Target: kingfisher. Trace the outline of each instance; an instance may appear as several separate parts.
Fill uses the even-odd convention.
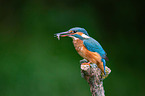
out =
[[[75,48],[79,55],[88,61],[87,63],[82,63],[82,64],[91,66],[90,65],[91,63],[95,63],[101,71],[105,74],[106,74],[105,70],[106,60],[108,60],[108,57],[105,55],[107,55],[103,48],[102,47],[99,43],[99,42],[94,39],[91,37],[89,35],[85,29],[84,28],[76,27],[74,28],[72,28],[65,32],[63,32],[55,34],[58,38],[59,39],[61,37],[71,37],[73,39],[73,43]]]

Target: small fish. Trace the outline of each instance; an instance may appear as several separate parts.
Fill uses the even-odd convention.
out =
[[[59,41],[60,39],[60,35],[62,34],[59,33],[54,34],[55,36],[53,37],[57,37]]]
[[[60,40],[60,36],[63,37],[64,36],[68,36],[63,34],[68,34],[70,32],[67,31],[65,32],[64,32],[53,34],[56,36],[53,36],[58,38],[58,40]]]

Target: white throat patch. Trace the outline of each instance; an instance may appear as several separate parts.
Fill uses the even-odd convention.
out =
[[[80,35],[84,38],[90,38],[90,37],[84,34]]]

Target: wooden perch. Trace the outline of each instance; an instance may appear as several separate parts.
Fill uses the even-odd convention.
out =
[[[81,60],[80,59],[81,67],[81,76],[88,82],[90,86],[90,90],[92,94],[92,96],[105,96],[105,93],[103,85],[103,80],[110,74],[111,70],[106,66],[105,67],[106,75],[103,75],[101,71],[97,66],[96,64],[89,64],[92,66],[86,65],[82,65],[82,63],[89,62],[85,59]]]

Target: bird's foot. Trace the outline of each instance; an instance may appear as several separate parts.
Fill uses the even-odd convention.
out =
[[[91,66],[90,63],[91,62],[86,62],[88,63],[83,63],[80,65],[87,65]]]

